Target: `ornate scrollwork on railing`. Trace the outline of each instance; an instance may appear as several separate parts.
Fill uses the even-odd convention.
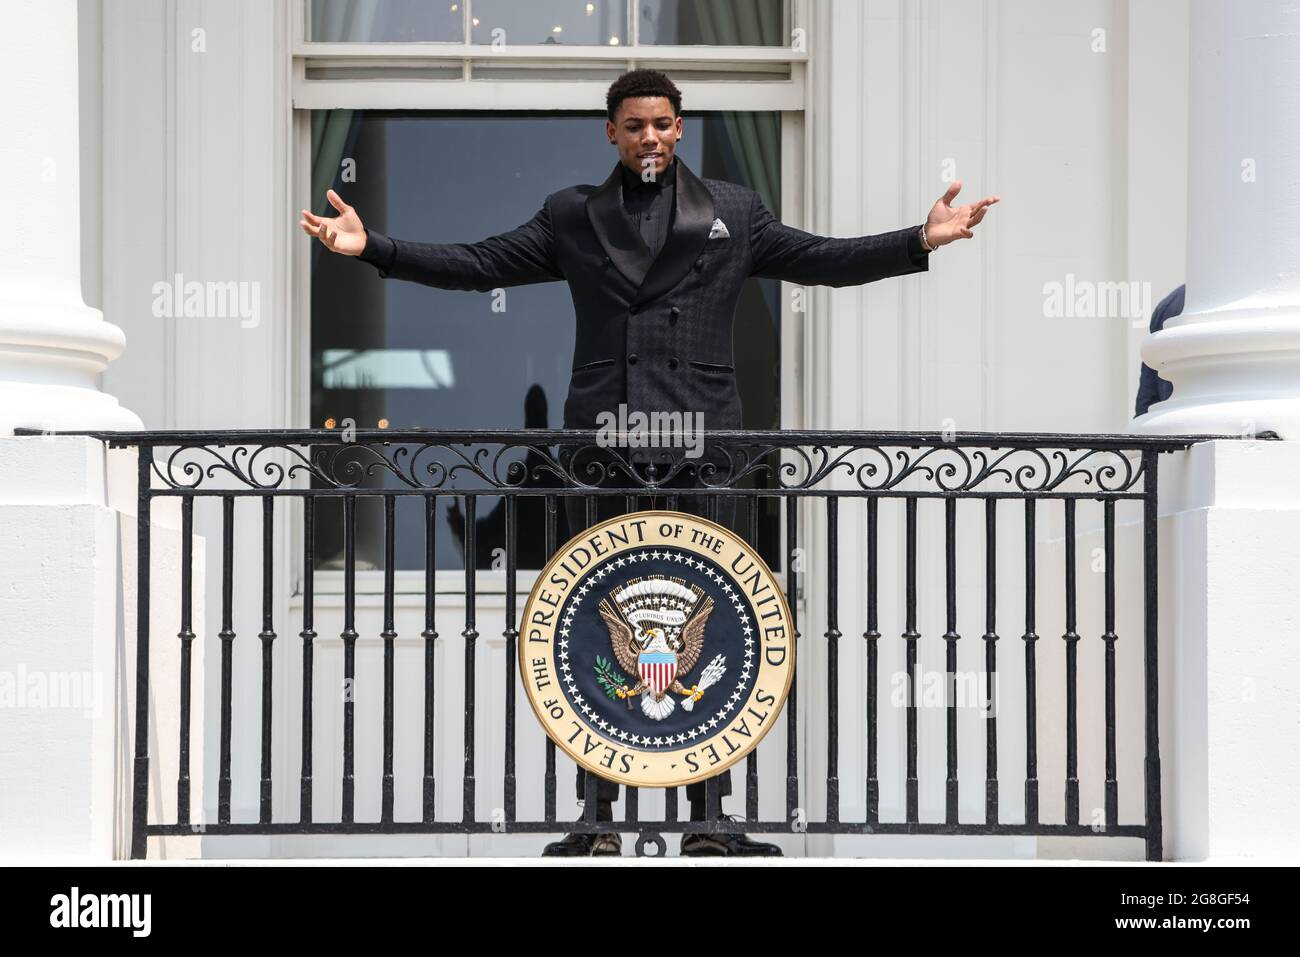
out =
[[[1101,496],[1134,492],[1143,476],[1141,448],[1089,447],[1082,436],[1045,437],[1042,446],[999,447],[994,435],[986,445],[925,440],[874,441],[865,433],[862,442],[794,443],[780,433],[757,433],[707,442],[696,458],[680,450],[615,448],[588,441],[545,442],[449,440],[432,431],[418,440],[304,443],[292,441],[247,444],[191,442],[152,448],[154,472],[164,487],[182,491],[208,486],[260,490],[331,489],[483,492],[542,489],[655,491],[662,489],[732,489],[756,487],[776,490],[943,494],[1094,494]]]
[[[720,455],[700,466],[700,482],[704,487],[733,488],[748,476],[765,473],[774,479],[768,487],[809,491],[839,489],[884,492],[988,493],[1001,491],[1031,493],[1074,492],[1122,493],[1133,490],[1141,477],[1140,453],[1134,450],[1037,448],[1002,449],[936,445],[922,447],[856,446],[765,446],[748,445],[718,450]],[[849,483],[832,483],[837,474],[849,478]]]
[[[1125,451],[1104,449],[1045,449],[947,448],[936,446],[927,449],[900,472],[899,479],[918,474],[934,484],[936,490],[946,492],[990,492],[999,491],[1035,493],[1096,491],[1102,493],[1118,493],[1131,490],[1141,476],[1141,462],[1132,460]]]
[[[287,475],[286,466],[273,457],[280,452],[302,459],[301,453],[292,445],[225,446],[187,443],[173,447],[168,453],[154,455],[153,471],[166,487],[180,490],[200,488],[205,479],[216,479],[219,474],[233,479],[236,485],[256,489],[273,489],[281,487]]]

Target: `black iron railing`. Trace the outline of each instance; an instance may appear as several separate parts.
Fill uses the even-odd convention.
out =
[[[556,820],[556,746],[547,739],[542,780],[516,780],[517,512],[524,501],[541,502],[546,557],[558,547],[563,501],[580,496],[591,520],[601,497],[616,497],[631,511],[655,494],[672,509],[682,494],[703,495],[713,515],[724,498],[737,502],[738,530],[756,542],[763,515],[784,513],[779,565],[792,610],[798,607],[801,501],[822,512],[825,529],[826,766],[824,819],[800,822],[810,834],[1048,835],[1143,838],[1148,860],[1162,856],[1157,647],[1157,464],[1159,456],[1212,436],[1181,436],[851,432],[717,432],[706,434],[707,455],[698,460],[671,456],[654,466],[632,463],[629,451],[601,447],[596,433],[564,431],[310,431],[89,433],[116,447],[138,448],[139,509],[135,743],[131,856],[144,858],[148,836],[192,834],[190,769],[193,572],[190,546],[196,501],[218,498],[222,515],[220,737],[217,822],[203,825],[204,835],[521,833],[621,831],[638,835],[638,854],[653,844],[662,853],[664,832],[789,832],[814,783],[799,779],[796,691],[786,701],[785,816],[761,816],[757,767],[766,745],[745,759],[744,820],[679,821],[676,789],[666,790],[663,820],[642,820],[636,788],[628,789],[621,822],[596,821],[593,799],[579,822]],[[946,705],[946,785],[943,821],[920,820],[918,707],[914,679],[918,653],[918,511],[926,498],[943,502],[946,666],[957,672],[957,511],[962,498],[982,501],[984,524],[984,663],[989,695],[998,669],[997,568],[999,511],[1015,507],[1023,514],[1024,606],[1022,648],[1025,689],[1024,820],[1004,821],[999,811],[998,714],[984,717],[986,766],[983,822],[959,821],[958,726],[955,701]],[[345,681],[356,680],[357,504],[370,497],[383,504],[383,764],[379,821],[355,820],[355,702],[342,703],[342,764],[340,821],[313,820],[313,649],[319,642],[341,640]],[[179,627],[181,707],[176,821],[149,821],[150,508],[160,497],[180,498],[183,546]],[[298,820],[274,820],[272,793],[273,518],[285,499],[302,500],[302,729]],[[394,683],[396,507],[406,495],[423,500],[424,608],[423,792],[420,818],[400,821],[394,814],[394,725],[399,719]],[[476,816],[476,649],[477,505],[490,496],[504,501],[505,641],[503,823]],[[236,501],[261,500],[262,571],[260,807],[257,822],[231,821],[232,710],[239,703],[233,683],[234,608],[233,573]],[[1080,819],[1075,542],[1077,507],[1087,501],[1101,502],[1104,560],[1104,818],[1100,827]],[[1037,700],[1037,521],[1049,505],[1063,512],[1065,704],[1064,823],[1040,823]],[[1144,815],[1140,821],[1120,823],[1116,738],[1116,507],[1130,499],[1141,512]],[[865,701],[865,817],[844,821],[840,805],[840,504],[865,499],[865,580],[854,584],[865,598],[866,669],[859,691]],[[903,539],[902,637],[907,665],[905,807],[901,820],[880,820],[880,500],[901,500]],[[437,502],[448,496],[463,512],[465,685],[462,727],[439,727],[435,720],[435,620]],[[343,628],[337,639],[317,634],[313,615],[318,502],[331,497],[342,501]],[[461,814],[456,820],[435,818],[435,739],[459,731],[464,744]],[[541,820],[517,820],[519,788],[542,788],[545,810]],[[708,804],[719,808],[716,783],[710,780]]]

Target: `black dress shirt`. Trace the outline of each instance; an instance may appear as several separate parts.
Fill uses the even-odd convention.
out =
[[[657,256],[667,239],[675,206],[676,158],[661,175],[649,182],[643,180],[640,175],[624,166],[619,166],[622,173],[622,195],[623,207],[652,255]]]

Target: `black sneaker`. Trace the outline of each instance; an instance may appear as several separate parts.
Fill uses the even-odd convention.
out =
[[[742,857],[783,856],[783,852],[777,844],[755,841],[743,834],[733,833],[690,833],[682,836],[680,854],[685,857],[704,856],[735,856]],[[725,815],[721,820],[739,820]]]
[[[569,833],[561,840],[547,844],[541,856],[572,857],[599,856],[621,856],[622,852],[621,836],[616,833],[591,834],[587,833]]]

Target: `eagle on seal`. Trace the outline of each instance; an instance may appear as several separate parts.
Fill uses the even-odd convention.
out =
[[[632,708],[632,697],[641,696],[641,711],[652,720],[662,721],[676,709],[669,691],[685,696],[681,705],[688,712],[725,670],[725,658],[717,655],[696,682],[687,688],[680,679],[696,667],[703,649],[705,628],[715,603],[699,586],[671,577],[646,576],[634,578],[617,587],[599,602],[598,610],[607,627],[615,660],[626,675],[616,675],[611,668],[602,672],[598,659],[597,679],[609,695],[625,700]],[[628,680],[634,675],[636,680],[629,686]]]

